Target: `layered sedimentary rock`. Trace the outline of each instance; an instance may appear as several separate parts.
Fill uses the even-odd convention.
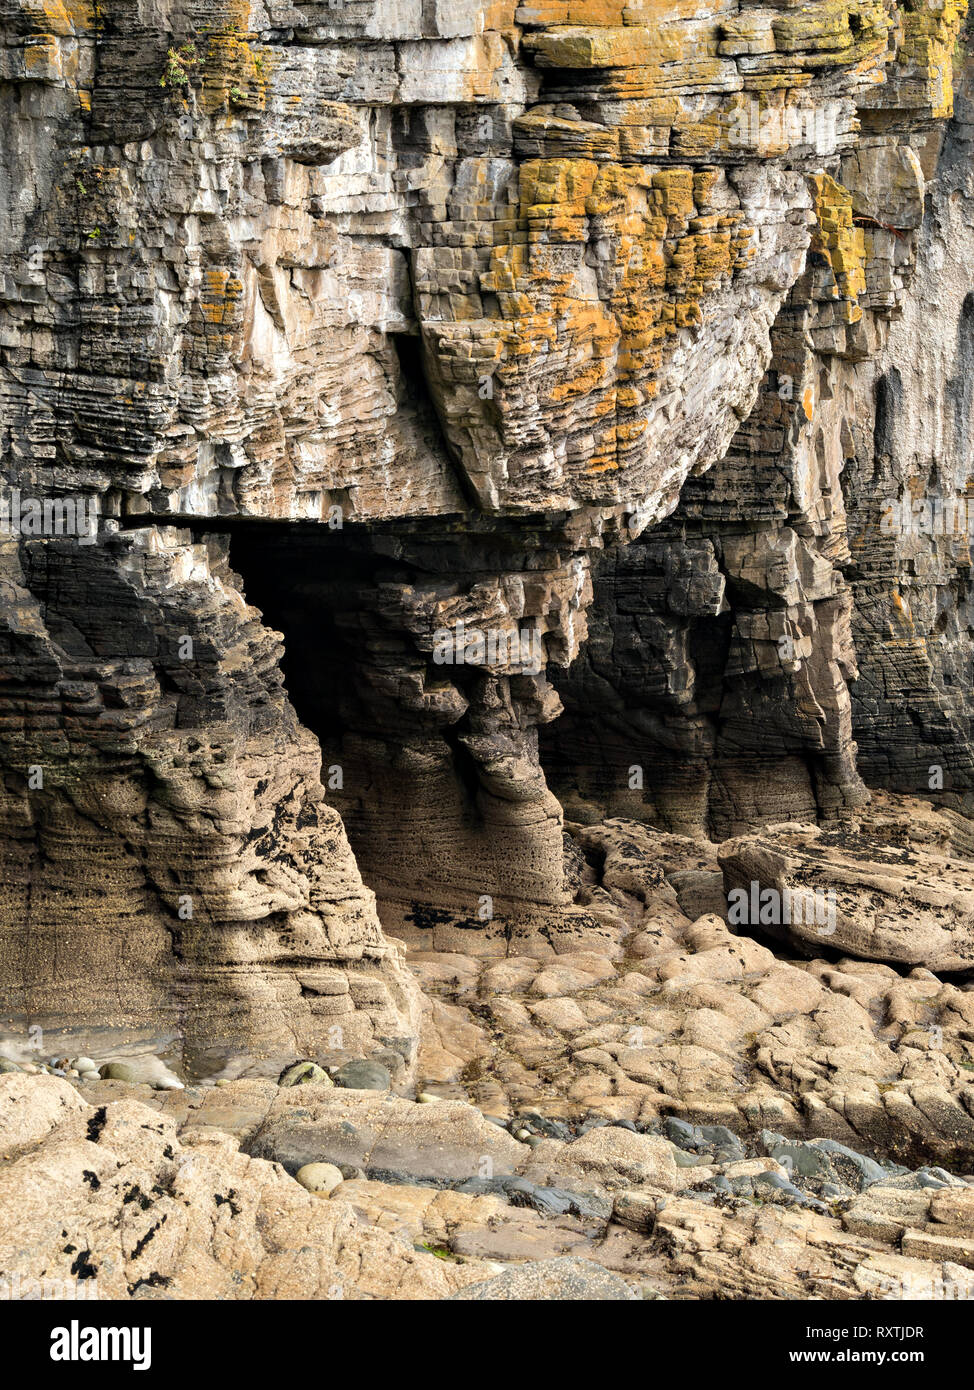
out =
[[[589,642],[580,662],[556,682],[568,713],[546,736],[545,760],[559,795],[586,821],[612,811],[721,837],[777,819],[849,818],[866,798],[861,780],[968,804],[970,727],[969,372],[966,365],[968,271],[966,77],[960,81],[958,117],[945,128],[936,83],[922,92],[903,69],[922,47],[932,60],[937,46],[929,14],[905,16],[907,38],[883,85],[857,97],[861,133],[854,148],[809,181],[816,221],[808,256],[771,330],[772,358],[754,408],[716,468],[685,483],[676,513],[629,549],[605,556],[596,572]]]
[[[919,569],[904,600],[912,550],[873,539],[874,454],[893,426],[895,331],[917,265],[933,296],[937,239],[921,228],[926,182],[935,181],[961,11],[957,4],[649,7],[614,2],[257,4],[175,0],[145,8],[7,5],[0,72],[7,109],[0,298],[3,475],[18,499],[82,498],[97,510],[96,535],[11,534],[3,543],[3,1016],[10,1021],[135,1028],[180,1040],[193,1064],[232,1046],[262,1054],[395,1047],[412,1061],[418,1000],[374,909],[373,887],[395,928],[530,936],[548,908],[578,932],[578,851],[563,846],[562,800],[581,821],[617,812],[723,838],[765,820],[851,816],[866,798],[859,771],[900,786],[927,753],[908,741],[888,674],[922,672],[916,701],[963,792],[962,697],[944,692],[963,660],[965,569],[938,542],[936,594]],[[955,487],[962,487],[965,339],[950,359]],[[905,606],[924,614],[897,656],[883,626]],[[935,630],[953,639],[949,657],[910,658]],[[914,464],[887,448],[889,476],[906,483]],[[886,770],[879,751],[885,728],[899,729]],[[867,672],[852,703],[860,631]]]
[[[282,691],[279,638],[240,595],[219,540],[196,544],[188,533],[162,529],[108,534],[94,547],[53,541],[4,545],[5,655],[2,828],[4,1012],[20,1032],[30,1023],[52,1031],[114,1029],[156,1041],[183,1039],[187,1064],[201,1067],[233,1050],[277,1053],[303,1045],[350,1047],[413,1035],[417,1003],[395,950],[383,937],[336,810],[324,804],[315,739],[299,725]],[[56,609],[38,602],[37,591],[58,594]]]

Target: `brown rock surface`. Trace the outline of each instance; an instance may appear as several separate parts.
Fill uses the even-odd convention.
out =
[[[95,1278],[117,1297],[449,1297],[476,1282],[472,1297],[820,1297],[970,1296],[974,1127],[974,850],[971,735],[972,585],[972,458],[974,111],[965,0],[641,7],[614,0],[307,0],[161,0],[105,8],[8,0],[0,43],[0,189],[0,446],[0,1273]],[[834,920],[734,919],[726,892],[834,896]],[[289,1175],[308,1162],[345,1165],[332,1199],[308,1193]],[[173,1091],[115,1079],[149,1052]],[[318,1080],[279,1088],[272,1079],[296,1064]]]
[[[27,1279],[97,1280],[98,1298],[438,1298],[487,1275],[484,1266],[445,1264],[355,1220],[350,1208],[311,1196],[278,1165],[244,1156],[230,1137],[212,1129],[178,1139],[175,1122],[135,1102],[120,1100],[94,1109],[82,1101],[68,1083],[57,1078],[0,1076],[0,1271]]]

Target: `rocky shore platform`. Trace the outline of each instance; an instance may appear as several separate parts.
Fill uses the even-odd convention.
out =
[[[950,1300],[974,1297],[974,982],[963,970],[974,934],[967,898],[974,887],[964,820],[920,802],[887,794],[839,832],[789,824],[715,846],[620,820],[570,829],[579,864],[574,905],[476,934],[448,921],[417,929],[406,955],[423,995],[419,1051],[292,1058],[276,1079],[227,1065],[222,1075],[194,1079],[148,1055],[10,1059],[0,1061],[0,1269],[6,1278],[96,1280],[99,1298]],[[814,923],[729,926],[732,887],[756,860],[776,863],[780,882],[834,896],[834,913],[814,939]],[[953,968],[938,972],[898,957],[897,932]]]

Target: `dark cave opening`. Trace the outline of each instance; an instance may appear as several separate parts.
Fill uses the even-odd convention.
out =
[[[232,521],[222,529],[229,538],[229,564],[239,577],[244,596],[285,639],[281,665],[287,696],[300,722],[315,735],[321,750],[321,779],[327,802],[339,812],[362,875],[385,907],[392,900],[475,903],[480,893],[496,891],[492,876],[477,864],[481,841],[493,837],[484,815],[484,772],[466,744],[482,673],[473,666],[436,666],[409,626],[408,598],[455,591],[453,572],[472,541],[417,521],[392,527],[347,524],[333,530],[322,524]]]
[[[417,732],[395,694],[396,673],[416,666],[419,660],[406,632],[396,631],[390,615],[382,614],[383,585],[394,586],[415,577],[384,553],[379,535],[366,526],[345,524],[335,530],[319,523],[234,521],[228,528],[230,566],[238,574],[246,601],[258,609],[265,624],[284,635],[284,649],[281,661],[286,695],[301,724],[315,736],[321,751],[321,780],[327,802],[339,812],[364,880],[373,888],[388,871],[381,852],[387,833],[389,779],[401,745]],[[408,770],[397,779],[395,800],[420,803],[423,787],[410,788]]]
[[[259,609],[266,623],[284,635],[285,648],[281,663],[287,694],[301,722],[315,734],[325,752],[335,752],[345,730],[354,726],[356,702],[354,689],[355,623],[359,590],[375,582],[384,562],[358,543],[349,544],[346,531],[330,531],[326,526],[257,522],[236,522],[230,530],[230,565],[240,576],[246,601]]]
[[[549,674],[565,708],[560,718],[540,730],[540,759],[553,791],[565,807],[567,818],[587,822],[615,814],[679,833],[713,833],[714,759],[721,736],[726,670],[733,637],[733,615],[729,612],[691,612],[673,593],[684,581],[676,572],[701,541],[663,525],[618,550],[605,551],[593,564],[594,599],[587,615],[589,637],[570,669],[550,668]]]
[[[433,637],[448,610],[476,614],[507,574],[542,569],[540,543],[529,519],[474,525],[450,518],[412,519],[386,525],[254,522],[235,519],[215,528],[229,539],[229,564],[239,577],[243,593],[269,626],[284,635],[284,690],[300,721],[319,741],[326,801],[339,812],[364,879],[377,895],[384,924],[395,932],[417,903],[445,907],[469,919],[484,895],[508,903],[564,900],[562,839],[551,797],[539,772],[533,714],[541,697],[531,676],[496,673],[476,660],[443,665],[433,659]]]

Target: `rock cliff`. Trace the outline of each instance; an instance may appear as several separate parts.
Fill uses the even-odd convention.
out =
[[[699,839],[742,836],[770,822],[855,823],[873,786],[932,797],[960,817],[971,810],[970,532],[901,524],[914,505],[968,498],[972,348],[970,112],[961,2],[625,3],[620,0],[308,0],[296,5],[235,0],[5,0],[0,72],[5,113],[0,210],[0,439],[8,521],[0,538],[0,857],[0,1011],[8,1029],[117,1030],[175,1047],[189,1070],[215,1069],[230,1052],[266,1058],[389,1049],[414,1067],[421,1000],[398,943],[597,932],[576,831],[614,815]]]

